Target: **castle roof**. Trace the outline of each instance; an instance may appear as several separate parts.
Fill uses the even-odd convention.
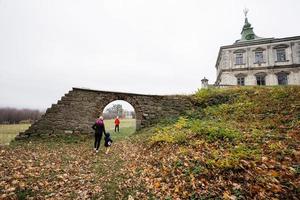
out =
[[[249,41],[258,40],[262,40],[266,38],[263,38],[259,37],[254,33],[253,28],[249,22],[248,19],[247,14],[249,10],[247,9],[244,10],[245,16],[245,20],[244,25],[242,29],[241,35],[241,39],[235,41],[235,43],[247,42]]]

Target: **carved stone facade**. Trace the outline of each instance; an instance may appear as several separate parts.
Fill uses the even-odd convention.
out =
[[[34,135],[45,135],[71,133],[88,133],[92,131],[91,127],[97,117],[101,115],[106,105],[115,100],[123,100],[128,102],[134,107],[136,115],[136,125],[137,129],[147,127],[157,122],[162,118],[177,116],[188,109],[192,108],[192,102],[190,96],[170,95],[163,96],[155,95],[148,95],[125,93],[101,91],[77,88],[74,88],[62,97],[57,103],[52,105],[52,107],[47,110],[40,120],[35,123],[27,130],[23,133],[19,134],[18,138],[26,137]]]
[[[246,17],[245,24],[242,31],[242,39],[238,40],[232,45],[222,46],[219,52],[218,58],[216,63],[217,75],[216,85],[300,85],[300,36],[283,38],[261,38],[255,35],[251,26]]]

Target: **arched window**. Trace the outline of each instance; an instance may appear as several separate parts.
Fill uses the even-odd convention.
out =
[[[243,59],[243,53],[237,53],[236,56],[236,65],[240,65],[244,64]]]
[[[259,73],[255,74],[256,78],[257,85],[266,85],[265,76],[266,78],[266,73],[260,72],[262,73]]]
[[[263,52],[261,51],[256,51],[255,54],[255,63],[258,63],[259,64],[264,62]]]
[[[287,61],[286,54],[286,48],[290,47],[289,46],[285,44],[281,44],[274,47],[274,48],[276,51],[276,62],[283,62]]]
[[[278,49],[276,50],[277,60],[278,62],[282,62],[286,61],[286,54],[285,49]]]
[[[264,51],[266,50],[260,47],[259,47],[253,50],[254,52],[254,59],[255,57],[254,63],[260,64],[264,62]]]
[[[278,85],[288,85],[288,73],[286,72],[280,72],[275,75],[277,75]]]
[[[241,73],[240,73],[236,75],[235,75],[237,79],[237,85],[244,86],[245,84],[245,79],[246,75]]]
[[[242,65],[246,64],[244,62],[244,54],[246,51],[242,49],[238,49],[240,50],[237,50],[233,52],[235,56],[235,64],[238,65]]]

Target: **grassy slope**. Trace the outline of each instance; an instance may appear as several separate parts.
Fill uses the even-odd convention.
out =
[[[196,93],[194,97],[198,109],[189,112],[175,121],[167,124],[159,125],[147,131],[154,135],[150,137],[140,156],[140,160],[130,166],[139,178],[138,184],[144,184],[154,196],[172,199],[178,198],[201,199],[239,199],[252,198],[264,199],[268,198],[297,199],[300,195],[300,91],[300,87],[264,87],[260,88],[244,88],[212,90],[202,90]]]

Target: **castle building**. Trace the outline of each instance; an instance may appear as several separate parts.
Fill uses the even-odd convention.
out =
[[[253,28],[248,21],[247,14],[248,11],[245,11],[245,22],[241,34],[241,38],[231,45],[221,46],[219,52],[216,64],[217,78],[215,85],[221,86],[234,85],[300,85],[300,36],[281,38],[262,38],[255,35]]]

